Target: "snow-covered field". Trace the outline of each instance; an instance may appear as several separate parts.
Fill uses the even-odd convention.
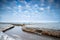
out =
[[[5,39],[5,40],[9,40],[12,39],[13,40],[60,40],[60,38],[56,38],[47,36],[42,36],[44,35],[39,36],[34,34],[23,32],[21,28],[23,27],[19,26],[15,26],[14,28],[9,30],[4,33],[1,33],[0,31],[0,39],[2,40],[4,40]],[[53,29],[60,30],[60,23],[40,23],[36,24],[37,23],[33,24],[26,25],[26,27],[33,27],[44,28]],[[6,27],[10,25],[11,24],[0,24],[0,29]],[[5,37],[5,38],[3,39],[3,38],[1,37]],[[10,37],[6,37],[7,34],[7,36],[8,36]],[[7,39],[6,38],[11,38],[9,39]],[[2,34],[3,36],[1,36]]]

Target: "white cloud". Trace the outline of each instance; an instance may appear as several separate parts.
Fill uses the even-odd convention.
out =
[[[20,5],[18,5],[18,8],[21,9],[23,7]]]
[[[23,8],[21,5],[17,5],[19,6],[15,9],[18,9],[18,12],[22,12]]]
[[[37,9],[35,12],[38,13]]]
[[[39,14],[39,13],[36,9],[35,12],[31,12],[35,14],[33,15]]]
[[[50,6],[47,6],[47,9],[50,10]]]
[[[22,15],[23,18],[30,18],[30,15]]]
[[[38,4],[36,4],[32,6],[34,9],[35,11],[35,9],[39,9],[39,8]]]
[[[15,10],[12,15],[14,16],[18,16],[16,15],[18,14]]]
[[[48,6],[46,8],[47,12],[49,12],[50,14],[51,10],[50,8],[52,7]]]
[[[37,10],[39,10],[39,8],[38,4],[36,4],[31,7],[31,12],[33,12]]]
[[[28,4],[27,3],[24,7],[24,9],[31,11],[32,11],[32,7]]]
[[[38,7],[38,4],[35,4],[34,7]]]
[[[27,4],[26,3],[26,8],[29,8],[27,9],[31,8],[31,6]]]
[[[41,11],[44,11],[44,8],[40,8]]]
[[[30,13],[26,10],[22,13],[26,14]]]

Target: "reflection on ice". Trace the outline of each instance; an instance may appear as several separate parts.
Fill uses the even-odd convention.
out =
[[[0,40],[15,40],[15,39],[7,35],[2,32],[0,32]]]

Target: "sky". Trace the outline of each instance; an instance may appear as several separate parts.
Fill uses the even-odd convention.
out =
[[[0,0],[0,22],[60,22],[60,0]]]

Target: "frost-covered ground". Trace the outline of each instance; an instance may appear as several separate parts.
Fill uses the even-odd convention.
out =
[[[2,32],[0,32],[0,40],[15,40],[15,39]]]
[[[23,32],[20,26],[14,26],[16,27],[10,30],[5,32],[7,34],[10,36],[11,36],[20,40],[60,40],[60,38],[50,37],[50,36],[38,35],[25,32]]]
[[[39,36],[34,34],[28,33],[22,31],[21,26],[15,26],[14,28],[9,30],[4,33],[0,32],[0,40],[60,40],[60,38],[51,37],[47,36],[42,36],[44,35]],[[60,23],[40,23],[38,24],[26,25],[26,27],[32,27],[45,28],[54,29],[58,29],[59,31],[60,27]],[[5,27],[11,24],[0,24],[0,29]]]

